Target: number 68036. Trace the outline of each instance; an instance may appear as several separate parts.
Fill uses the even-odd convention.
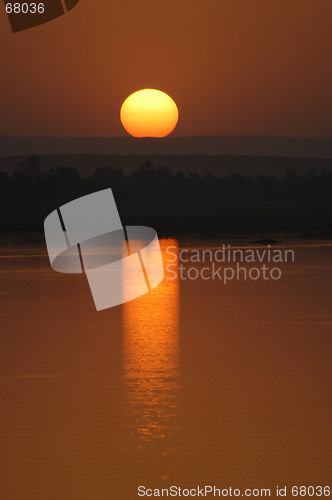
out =
[[[6,13],[9,14],[13,14],[11,13],[18,14],[22,13],[25,14],[33,14],[37,13],[42,14],[45,12],[45,7],[44,3],[26,3],[28,2],[20,3],[17,2],[13,3],[6,3]]]

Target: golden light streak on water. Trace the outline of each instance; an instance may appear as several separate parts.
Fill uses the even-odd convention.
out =
[[[124,373],[128,414],[128,424],[131,434],[136,434],[140,440],[150,441],[167,437],[176,426],[177,416],[177,392],[179,381],[179,284],[178,280],[171,279],[170,273],[166,271],[164,281],[153,291],[136,300],[123,304],[123,353]],[[178,248],[177,240],[160,240],[161,248],[166,269],[169,257],[165,248],[172,246],[173,258]]]

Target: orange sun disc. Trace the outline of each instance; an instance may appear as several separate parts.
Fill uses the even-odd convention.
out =
[[[155,137],[160,138],[169,135],[177,125],[179,114],[177,106],[171,97],[165,93],[161,91],[153,89],[144,89],[133,93],[125,100],[121,108],[120,116],[122,125],[129,134],[135,137]]]

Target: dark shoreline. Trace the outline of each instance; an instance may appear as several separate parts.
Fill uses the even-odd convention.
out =
[[[42,231],[45,218],[55,209],[73,200],[111,187],[123,225],[145,225],[155,228],[160,235],[217,237],[221,235],[251,235],[255,240],[277,239],[271,235],[281,233],[307,238],[318,237],[330,238],[332,234],[332,172],[309,172],[303,175],[290,168],[281,178],[271,175],[245,176],[235,172],[222,178],[204,174],[175,172],[163,167],[158,168],[148,161],[129,175],[117,167],[107,166],[96,169],[90,177],[82,178],[75,167],[62,167],[47,171],[42,170],[40,157],[34,156],[19,165],[18,169],[10,175],[0,172],[0,232],[25,232]]]
[[[239,234],[233,233],[189,233],[175,234],[157,232],[159,239],[175,239],[179,241],[188,240],[217,240],[226,241],[230,240],[234,241],[244,241],[249,245],[276,246],[286,244],[295,241],[301,242],[305,241],[312,242],[321,242],[332,243],[332,231],[329,234],[308,232],[308,233],[260,233],[243,233]],[[44,232],[42,229],[39,231],[21,231],[11,230],[0,233],[0,249],[5,240],[11,240],[15,239],[30,242],[35,240],[36,243],[45,242]]]

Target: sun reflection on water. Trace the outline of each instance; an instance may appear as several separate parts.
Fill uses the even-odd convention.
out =
[[[165,278],[161,285],[151,292],[136,300],[123,304],[123,316],[124,334],[123,345],[125,388],[128,413],[128,427],[132,435],[137,435],[139,439],[146,441],[153,441],[166,437],[176,428],[177,420],[177,394],[179,383],[179,285],[178,280],[170,279],[166,272],[167,258],[166,248],[170,246],[178,248],[177,240],[160,240],[160,244],[165,265]]]

